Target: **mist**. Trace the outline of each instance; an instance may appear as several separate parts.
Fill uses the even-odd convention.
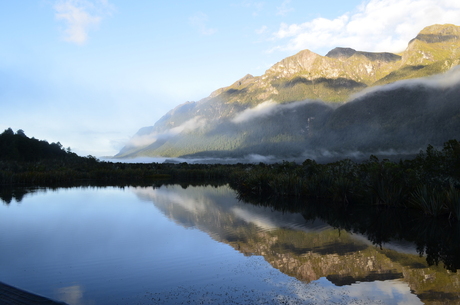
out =
[[[148,134],[137,134],[132,138],[130,140],[125,146],[132,147],[141,147],[150,145],[154,143],[159,140],[166,140],[174,136],[183,132],[192,131],[204,127],[206,124],[206,120],[198,116],[193,118],[178,126],[169,129],[163,132],[158,132],[154,131]]]
[[[330,103],[317,100],[306,100],[280,104],[272,100],[268,100],[253,107],[249,107],[214,99],[180,105],[151,127],[140,130],[127,146],[138,147],[149,151],[149,156],[166,156],[173,151],[175,155],[165,158],[163,162],[222,163],[273,163],[283,161],[302,162],[306,159],[313,159],[319,162],[330,162],[346,158],[358,161],[368,159],[371,154],[385,158],[410,157],[427,148],[429,144],[439,148],[448,140],[459,138],[460,132],[460,67],[455,67],[446,73],[430,77],[399,81],[389,84],[367,89],[354,96],[346,103]],[[143,155],[134,153],[133,157]]]
[[[391,91],[402,87],[407,88],[414,88],[421,87],[437,89],[444,89],[452,87],[460,83],[460,66],[455,66],[448,71],[444,73],[426,77],[421,78],[401,80],[396,82],[384,85],[367,88],[355,94],[350,97],[349,101],[357,100],[369,94],[373,94],[380,91]]]
[[[294,110],[298,107],[300,107],[308,103],[313,103],[316,101],[307,100],[288,103],[283,104],[279,104],[272,100],[268,100],[260,104],[253,108],[249,108],[237,114],[231,121],[236,124],[240,123],[249,122],[254,119],[260,118],[264,118],[272,116],[277,114],[277,113],[289,110]]]
[[[444,142],[460,136],[460,67],[455,67],[446,73],[425,78],[406,80],[368,89],[352,97],[350,101],[340,105],[316,101],[302,101],[284,104],[277,104],[272,101],[267,101],[255,107],[243,111],[233,117],[232,122],[239,125],[249,134],[247,144],[241,151],[264,155],[264,151],[278,158],[285,156],[296,156],[318,160],[336,160],[346,158],[358,160],[366,159],[372,154],[388,158],[403,156],[412,156],[425,149],[427,145],[442,146]],[[277,137],[276,141],[270,140]]]

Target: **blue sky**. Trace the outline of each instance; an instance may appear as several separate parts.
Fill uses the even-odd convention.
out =
[[[246,74],[261,75],[274,63],[303,49],[308,49],[323,55],[336,46],[349,47],[366,51],[402,51],[410,40],[424,27],[436,23],[452,23],[460,25],[460,0],[427,0],[309,1],[291,0],[261,1],[237,0],[231,1],[63,0],[22,0],[18,1],[2,1],[0,14],[0,132],[9,127],[14,130],[23,129],[27,135],[53,142],[59,141],[80,155],[106,156],[116,154],[139,128],[152,125],[169,110],[186,101],[198,101],[217,89],[229,85]]]

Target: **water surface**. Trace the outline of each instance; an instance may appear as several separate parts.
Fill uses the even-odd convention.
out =
[[[428,266],[425,258],[419,256],[415,245],[402,241],[386,243],[382,248],[374,246],[365,236],[335,229],[319,219],[307,221],[305,215],[276,211],[272,208],[252,205],[237,200],[235,192],[227,186],[214,187],[210,186],[188,187],[174,185],[161,187],[93,188],[72,188],[52,190],[40,190],[0,206],[0,281],[41,295],[72,304],[301,304],[417,304],[449,301],[455,303],[459,297],[460,277],[440,266]]]

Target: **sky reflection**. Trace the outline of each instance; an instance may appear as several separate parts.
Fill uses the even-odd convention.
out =
[[[344,303],[421,304],[405,280],[372,281],[340,286],[320,274],[313,263],[320,255],[316,249],[329,239],[336,240],[339,233],[323,223],[306,223],[300,215],[273,211],[268,208],[252,206],[238,201],[229,187],[198,187],[164,186],[159,188],[75,188],[43,193],[27,197],[20,204],[0,205],[0,251],[0,281],[33,292],[72,304],[111,304],[154,303],[161,304],[194,302],[208,304],[233,302],[247,304],[261,302],[265,304]],[[314,269],[317,275],[309,280],[297,280],[291,270],[304,270],[307,265]],[[294,253],[304,248],[292,246],[306,238],[320,243],[311,245],[309,257]],[[325,254],[323,263],[330,263],[343,258],[336,254]],[[341,239],[359,245],[363,244],[343,233]],[[366,245],[358,249],[370,250],[371,246]],[[352,252],[344,256],[354,257]]]

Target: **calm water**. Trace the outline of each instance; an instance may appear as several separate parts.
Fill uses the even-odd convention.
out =
[[[27,194],[20,200],[0,205],[0,281],[41,295],[72,304],[419,304],[457,303],[460,293],[460,276],[439,266],[428,266],[426,258],[419,256],[414,245],[408,242],[387,242],[382,248],[373,246],[365,236],[336,229],[319,220],[305,220],[305,215],[275,211],[269,208],[247,204],[236,199],[236,194],[228,187],[183,187],[176,185],[157,188],[76,188],[39,191]]]

